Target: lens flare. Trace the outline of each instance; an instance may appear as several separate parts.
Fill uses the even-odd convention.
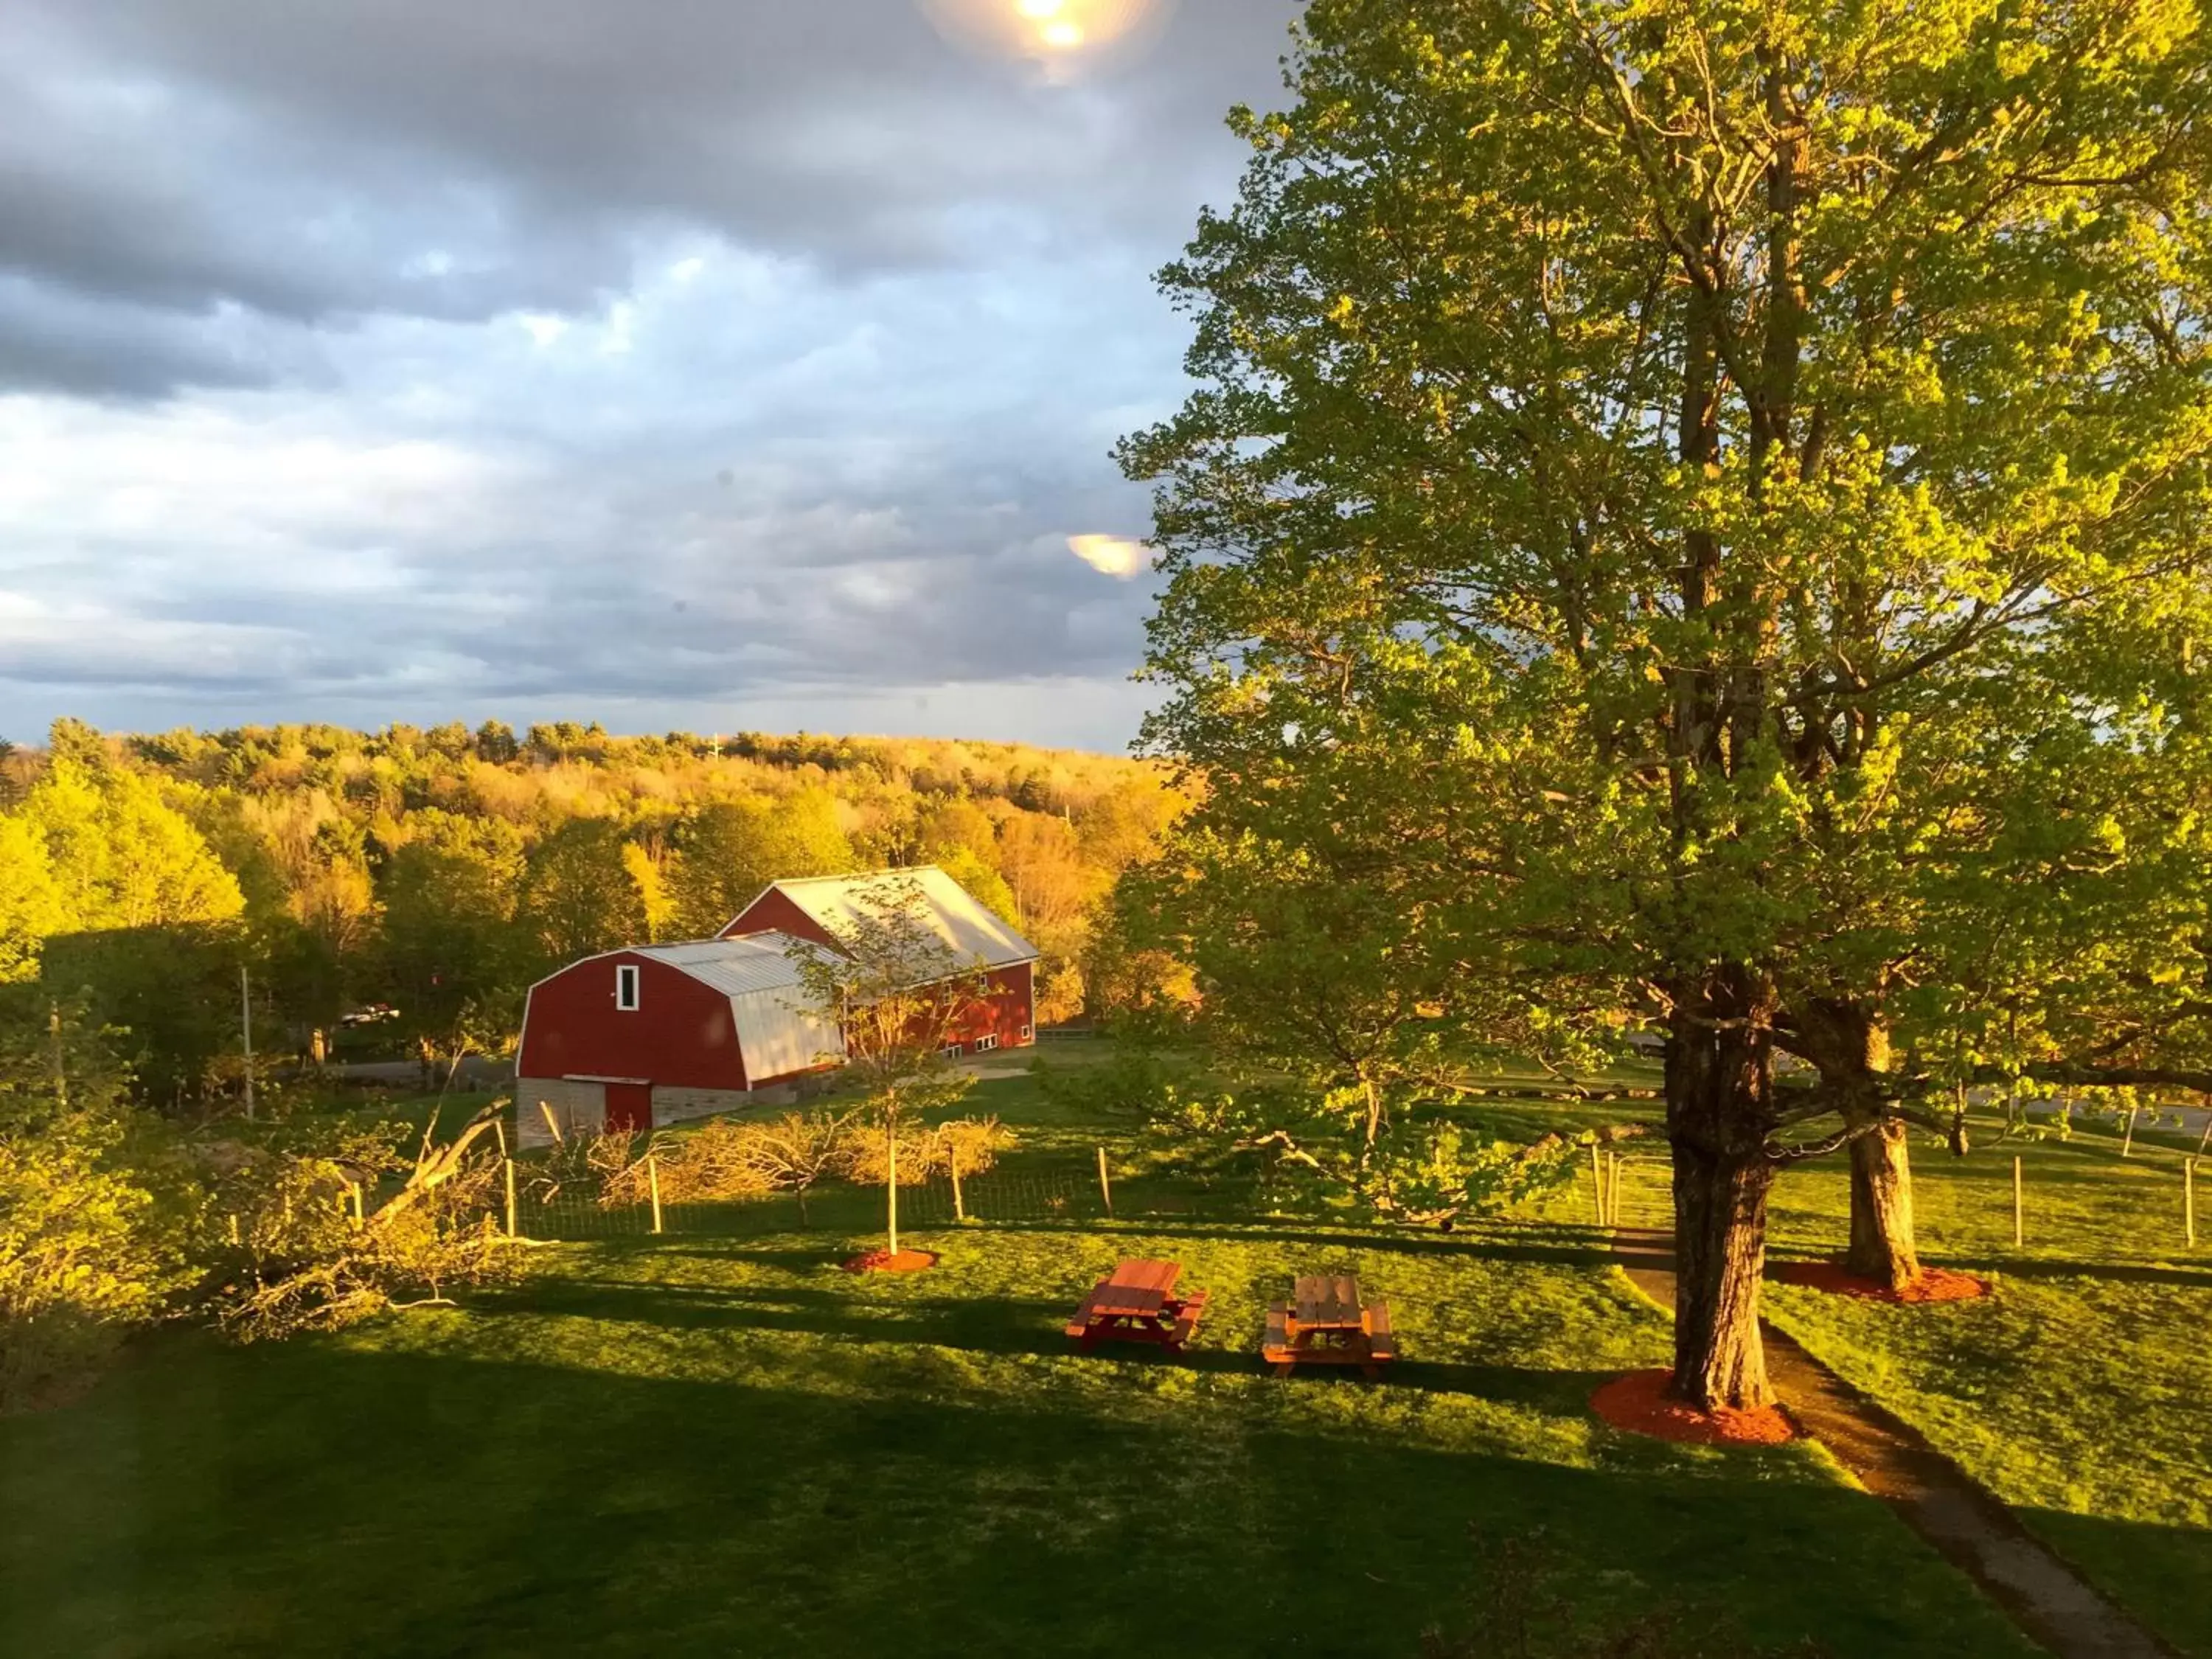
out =
[[[1066,538],[1069,550],[1095,570],[1121,580],[1130,580],[1150,566],[1153,550],[1143,543],[1130,538],[1093,533],[1073,535]]]
[[[1176,0],[917,0],[922,11],[945,38],[979,54],[1002,60],[1027,61],[1041,66],[1048,81],[1064,82],[1130,62],[1155,43],[1173,10]]]

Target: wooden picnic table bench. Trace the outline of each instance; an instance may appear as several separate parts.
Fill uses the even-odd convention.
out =
[[[1179,1262],[1132,1259],[1120,1261],[1108,1279],[1097,1282],[1065,1328],[1067,1336],[1077,1340],[1085,1352],[1103,1340],[1152,1343],[1172,1352],[1180,1350],[1195,1331],[1208,1299],[1203,1290],[1177,1297],[1173,1288],[1182,1270]]]
[[[1396,1346],[1387,1303],[1364,1299],[1356,1279],[1349,1275],[1309,1275],[1295,1279],[1291,1301],[1271,1304],[1262,1347],[1263,1359],[1274,1366],[1279,1376],[1288,1376],[1299,1364],[1357,1364],[1370,1380],[1396,1358]]]

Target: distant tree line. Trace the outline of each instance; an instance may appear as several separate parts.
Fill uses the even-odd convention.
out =
[[[1130,964],[1094,939],[1093,919],[1120,872],[1148,855],[1184,804],[1155,769],[1134,761],[1001,744],[757,735],[616,737],[592,725],[392,726],[374,734],[318,725],[113,738],[67,719],[55,724],[44,752],[11,744],[0,756],[0,1001],[32,1024],[57,997],[82,1003],[88,1018],[119,1030],[141,1099],[179,1109],[234,1094],[241,1069],[240,968],[248,974],[259,1051],[281,1060],[310,1055],[316,1042],[434,1058],[511,1042],[529,984],[562,962],[625,944],[711,935],[774,878],[937,862],[1042,948],[1041,1018],[1072,1018],[1130,978]],[[369,1007],[394,1010],[391,1018],[347,1029],[344,1016]]]

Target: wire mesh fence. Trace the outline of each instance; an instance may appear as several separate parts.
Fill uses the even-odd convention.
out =
[[[552,1191],[518,1185],[512,1218],[513,1229],[522,1237],[562,1243],[611,1240],[675,1234],[730,1235],[798,1229],[862,1231],[882,1227],[886,1217],[886,1194],[882,1186],[823,1181],[802,1194],[783,1191],[745,1194],[706,1201],[638,1199],[626,1190],[611,1198],[603,1183],[574,1180]],[[1051,1169],[994,1170],[955,1179],[944,1172],[898,1188],[901,1224],[921,1229],[975,1223],[1094,1219],[1108,1214],[1108,1190],[1088,1170]]]
[[[1913,1201],[1919,1247],[1933,1259],[2164,1260],[2212,1248],[2212,1211],[2197,1228],[2194,1211],[2203,1174],[2186,1151],[2136,1142],[2127,1156],[2108,1138],[2082,1137],[2070,1141],[1995,1142],[1960,1158],[1929,1146],[1913,1148]],[[942,1170],[898,1188],[900,1224],[920,1231],[968,1224],[1072,1223],[1203,1213],[1225,1222],[1263,1224],[1283,1217],[1264,1187],[1246,1183],[1196,1191],[1169,1173],[1111,1175],[1121,1160],[1099,1149],[1095,1164],[1005,1164],[956,1179]],[[800,1194],[786,1190],[716,1199],[654,1201],[632,1180],[614,1200],[593,1182],[570,1182],[555,1189],[519,1185],[510,1224],[524,1237],[562,1241],[641,1239],[665,1234],[736,1235],[806,1230],[872,1233],[886,1222],[884,1188],[825,1179]],[[1627,1150],[1577,1153],[1571,1180],[1552,1193],[1515,1207],[1504,1222],[1669,1231],[1672,1227],[1672,1171],[1663,1141],[1644,1139]],[[1842,1154],[1793,1167],[1773,1186],[1770,1200],[1768,1243],[1782,1254],[1831,1254],[1842,1245],[1849,1208],[1849,1160]]]
[[[942,1226],[963,1222],[1036,1222],[1096,1218],[1106,1213],[1104,1195],[1096,1182],[1074,1170],[1012,1170],[1000,1169],[963,1178],[956,1186],[948,1176],[933,1176],[925,1184],[900,1189],[901,1218],[916,1226]]]
[[[1960,1157],[1926,1144],[1911,1148],[1913,1226],[1921,1251],[1936,1258],[2161,1261],[2212,1247],[2212,1200],[2205,1190],[2212,1160],[2199,1162],[2185,1151],[2136,1142],[2125,1157],[2109,1138],[2081,1138],[2069,1141],[1994,1141]],[[1577,1164],[1571,1183],[1517,1212],[1525,1220],[1665,1231],[1673,1226],[1672,1165],[1663,1151],[1642,1147]],[[1792,1167],[1774,1185],[1769,1200],[1769,1245],[1788,1254],[1832,1254],[1844,1243],[1849,1206],[1849,1159],[1841,1155]]]

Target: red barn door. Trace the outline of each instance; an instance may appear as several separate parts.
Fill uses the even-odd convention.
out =
[[[649,1131],[652,1127],[652,1089],[649,1084],[611,1082],[605,1085],[605,1123],[607,1133],[626,1130]]]

